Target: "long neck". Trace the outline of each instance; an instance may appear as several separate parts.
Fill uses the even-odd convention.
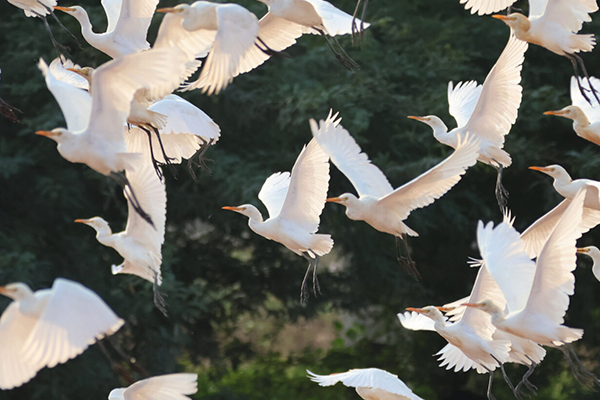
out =
[[[589,126],[590,125],[590,121],[589,120],[583,111],[579,110],[575,113],[575,118],[574,116],[573,120],[574,130],[578,127],[585,128]]]
[[[562,189],[566,186],[567,186],[572,183],[572,178],[566,173],[554,177],[554,181],[553,185],[558,192],[561,193]]]
[[[96,235],[96,239],[103,245],[112,247],[113,243],[114,243],[114,239],[111,228],[106,224],[102,224],[102,225],[98,227],[94,227],[97,233]]]
[[[95,44],[99,35],[92,30],[92,25],[89,18],[88,14],[84,11],[75,15],[75,17],[79,22],[81,26],[81,31],[82,35],[87,42],[93,45]]]
[[[501,309],[495,305],[493,305],[488,313],[490,314],[492,324],[496,326],[500,324],[505,320],[506,316],[504,310]]]

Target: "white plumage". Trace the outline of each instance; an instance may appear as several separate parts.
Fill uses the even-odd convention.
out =
[[[197,382],[198,376],[194,373],[176,373],[165,375],[157,376],[138,381],[126,388],[113,389],[108,396],[108,400],[191,400],[188,396],[197,393]]]

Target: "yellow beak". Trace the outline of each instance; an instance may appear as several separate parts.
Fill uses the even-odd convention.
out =
[[[34,133],[37,135],[48,137],[56,136],[58,134],[56,133],[51,131],[39,130]]]
[[[415,120],[422,122],[425,122],[425,118],[416,116],[407,116],[407,118]]]
[[[71,7],[65,7],[55,6],[53,7],[55,10],[59,10],[65,12],[72,12],[76,11],[76,9]]]
[[[337,197],[334,197],[326,199],[326,202],[340,203],[344,201],[344,199]]]
[[[504,21],[508,20],[509,18],[507,16],[503,15],[492,15],[492,18],[498,19]]]

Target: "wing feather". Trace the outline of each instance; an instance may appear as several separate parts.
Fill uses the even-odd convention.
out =
[[[462,127],[466,125],[475,108],[481,93],[482,85],[477,85],[477,81],[459,82],[456,87],[453,87],[453,83],[451,80],[448,85],[448,93],[449,113],[455,118],[458,127]]]
[[[57,277],[51,290],[51,295],[45,307],[24,346],[23,359],[38,369],[46,366],[51,368],[72,358],[82,353],[87,347],[103,337],[115,333],[124,323],[97,294],[79,283]]]
[[[137,48],[141,50],[149,48],[149,45],[146,39],[147,34],[153,15],[160,0],[121,0],[121,6],[117,22],[114,27],[114,36],[131,43]]]
[[[290,184],[290,172],[279,172],[273,174],[266,179],[258,195],[259,198],[267,208],[270,218],[274,218],[279,215],[285,201]]]
[[[435,331],[434,325],[434,321],[432,319],[413,311],[411,312],[407,311],[403,313],[398,313],[397,315],[403,327],[406,329],[417,331],[422,330]]]
[[[124,400],[190,400],[187,395],[191,395],[197,393],[197,383],[198,375],[194,373],[177,373],[153,377],[136,382],[124,390],[123,394]]]
[[[541,17],[546,21],[556,23],[573,33],[578,32],[582,27],[584,22],[590,22],[591,18],[589,14],[598,11],[598,6],[595,0],[546,0],[547,5]]]
[[[326,33],[330,36],[343,35],[352,33],[352,28],[353,16],[335,7],[329,2],[322,0],[295,0],[308,3],[312,5],[316,13],[321,17],[323,26],[325,27]],[[370,24],[359,19],[355,17],[355,31],[360,31],[362,25],[364,29],[368,28]]]
[[[477,13],[479,16],[497,12],[505,9],[512,5],[516,0],[460,0],[460,4],[465,4],[465,9],[470,10],[471,14]]]

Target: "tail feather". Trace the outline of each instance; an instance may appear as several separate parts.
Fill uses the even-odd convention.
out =
[[[576,53],[581,51],[584,52],[591,52],[596,44],[595,37],[593,34],[578,34],[572,36],[574,52]]]
[[[560,345],[564,343],[571,343],[580,339],[581,339],[584,333],[583,329],[573,328],[568,327],[564,326],[558,326],[558,336],[560,340],[552,342],[556,345]]]
[[[334,242],[330,234],[313,234],[313,241],[310,250],[312,250],[316,255],[321,256],[328,254],[331,250],[333,246]]]

